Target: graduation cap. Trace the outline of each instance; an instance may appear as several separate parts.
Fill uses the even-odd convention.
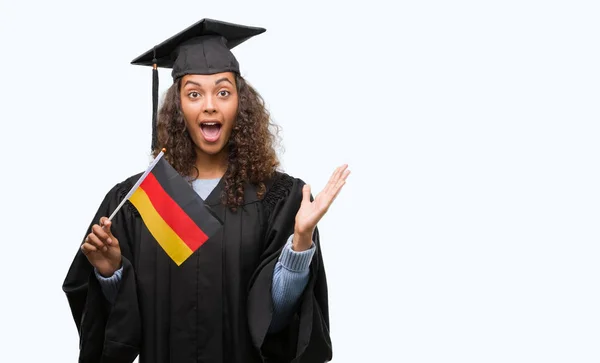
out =
[[[157,142],[156,127],[158,100],[158,67],[165,68],[171,68],[173,81],[187,74],[201,74],[205,75],[226,72],[240,73],[239,64],[231,49],[249,39],[266,31],[264,28],[236,24],[205,18],[159,44],[133,60],[130,64],[153,66],[153,105],[152,128],[152,150],[154,150]]]

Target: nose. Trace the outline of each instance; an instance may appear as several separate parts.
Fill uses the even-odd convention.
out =
[[[205,97],[204,108],[203,112],[205,113],[212,114],[216,112],[218,112],[217,111],[214,99],[212,95],[208,95]]]

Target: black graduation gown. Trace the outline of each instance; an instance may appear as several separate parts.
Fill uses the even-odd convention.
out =
[[[68,272],[63,285],[80,337],[80,362],[132,362],[139,353],[140,363],[237,362],[325,362],[331,360],[332,354],[329,327],[327,286],[318,232],[313,236],[317,249],[310,266],[310,278],[297,309],[287,328],[276,334],[268,334],[273,308],[271,289],[273,271],[279,255],[287,239],[293,232],[295,216],[301,202],[303,181],[278,172],[268,183],[265,198],[258,200],[253,186],[246,186],[245,205],[234,212],[220,203],[223,180],[204,201],[223,222],[223,227],[180,266],[174,263],[151,236],[133,205],[127,202],[113,219],[112,232],[119,241],[123,258],[123,275],[115,303],[111,306],[104,297],[91,265],[79,249]],[[102,217],[111,214],[141,174],[137,174],[114,186],[106,195],[88,229]]]

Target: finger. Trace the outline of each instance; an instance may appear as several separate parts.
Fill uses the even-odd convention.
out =
[[[346,169],[346,171],[345,169],[341,175],[340,180],[346,180],[348,176],[349,176],[351,171],[348,169]]]
[[[340,171],[343,166],[340,166],[336,168],[332,174],[327,184],[323,190],[326,193],[330,191],[337,181],[338,177]]]
[[[330,183],[326,189],[326,192],[331,195],[335,195],[335,188],[337,184],[346,170],[348,166],[349,165],[345,164],[336,169],[336,171],[332,177]]]
[[[305,184],[302,189],[303,198],[302,199],[303,202],[307,202],[310,203],[310,198],[311,192],[310,185],[306,184]]]
[[[106,251],[108,247],[105,244],[98,236],[92,233],[93,234],[88,235],[85,242],[95,247],[97,250]]]
[[[350,173],[350,170],[346,170],[337,182],[334,188],[334,191],[339,191],[341,187],[345,184],[346,180]]]
[[[111,230],[112,222],[106,217],[102,217],[100,220],[100,225],[103,229],[109,236],[110,237],[114,237]]]
[[[327,191],[331,188],[334,183],[335,175],[336,175],[339,168],[340,167],[336,168],[330,177],[330,178],[325,186],[322,191],[323,192],[327,193]]]
[[[106,231],[106,227],[103,228],[98,225],[94,225],[92,228],[93,233],[99,238],[101,239],[103,243],[110,245],[112,242],[110,235]]]
[[[332,200],[331,202],[337,198],[343,187],[346,183],[346,180],[349,174],[350,174],[350,170],[346,170],[343,175],[340,179],[336,185],[334,189]]]
[[[338,181],[346,170],[347,170],[348,166],[347,164],[344,164],[339,167],[338,168],[335,176],[333,186]]]
[[[81,250],[84,255],[88,255],[90,252],[94,252],[97,251],[96,247],[88,243],[84,243],[81,247]]]
[[[110,222],[108,218],[106,217],[101,217],[99,221],[99,223],[101,227],[105,227],[108,224],[110,224]]]

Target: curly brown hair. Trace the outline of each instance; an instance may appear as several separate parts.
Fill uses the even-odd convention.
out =
[[[279,127],[271,122],[271,117],[260,94],[241,76],[236,74],[235,81],[238,94],[238,108],[237,115],[228,144],[228,161],[227,170],[224,176],[224,188],[222,196],[222,202],[233,210],[244,204],[244,183],[250,183],[257,186],[257,198],[262,199],[266,191],[265,181],[271,178],[280,164],[275,149],[278,138]],[[193,179],[197,178],[198,172],[195,165],[196,157],[194,144],[187,130],[181,106],[180,93],[182,78],[178,78],[168,90],[157,118],[157,147],[152,153],[156,157],[162,148],[166,148],[165,157],[177,172]]]

